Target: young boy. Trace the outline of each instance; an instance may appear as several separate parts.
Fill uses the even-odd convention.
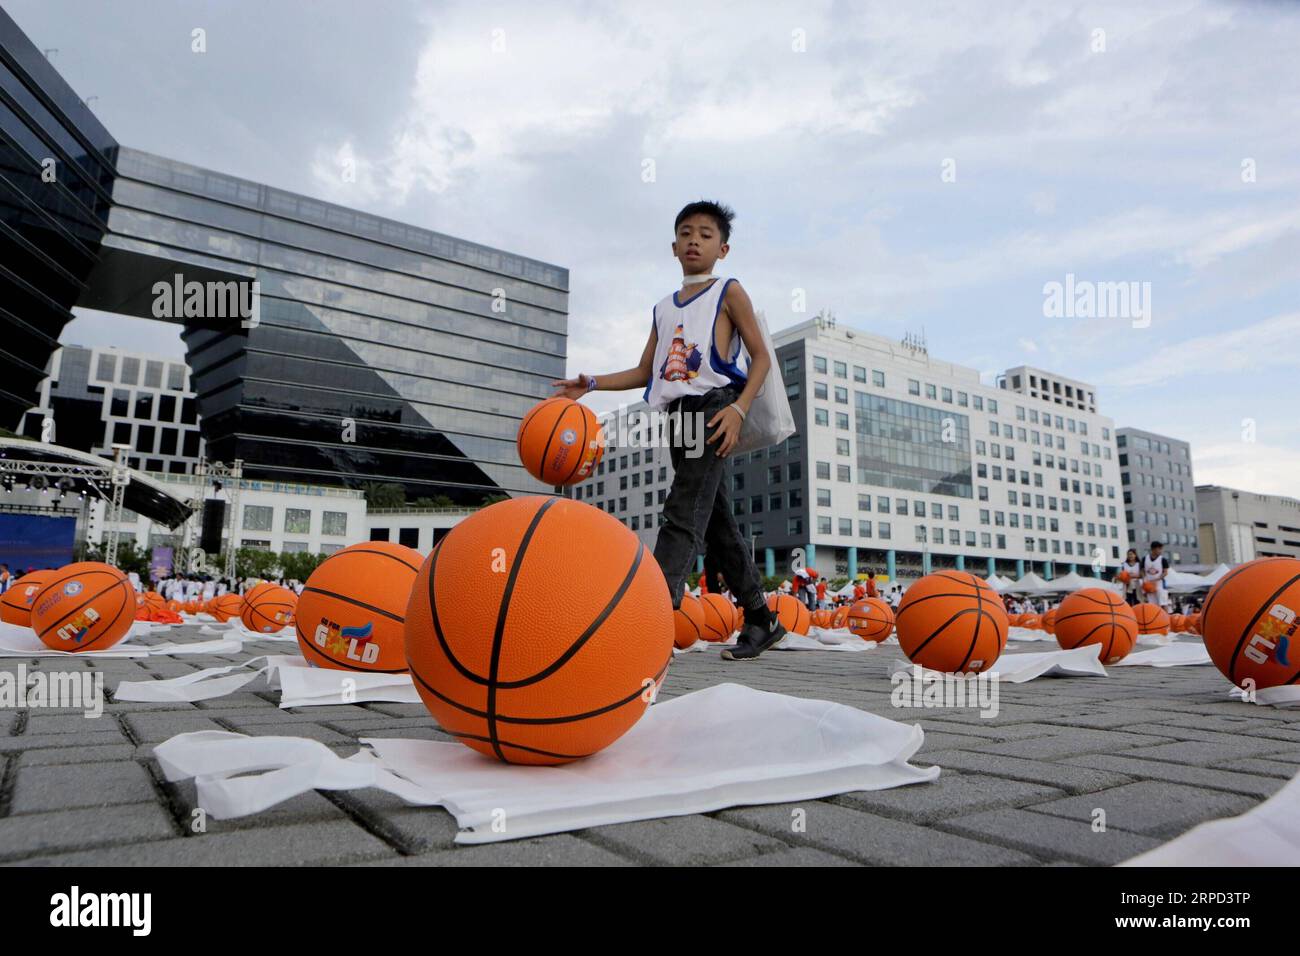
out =
[[[744,626],[735,646],[722,649],[724,660],[753,660],[786,634],[767,606],[749,545],[739,534],[725,485],[725,463],[739,437],[743,422],[770,369],[770,360],[748,296],[737,281],[712,275],[714,265],[728,254],[733,211],[713,201],[688,204],[676,217],[672,251],[683,271],[682,287],[654,306],[652,328],[638,366],[620,372],[555,381],[556,394],[575,399],[594,389],[617,391],[645,387],[644,397],[651,410],[667,411],[673,424],[688,415],[700,416],[709,432],[702,454],[689,458],[680,438],[680,423],[672,431],[669,454],[676,474],[665,502],[654,555],[666,578],[674,610],[681,605],[683,587],[697,553],[707,552],[709,567],[720,573],[744,610]],[[742,342],[751,358],[748,370],[741,370],[735,363]]]

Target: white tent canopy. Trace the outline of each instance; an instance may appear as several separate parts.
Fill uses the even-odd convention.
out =
[[[1220,563],[1212,570],[1201,576],[1204,580],[1212,585],[1228,573],[1230,569],[1226,564]]]
[[[1046,581],[1032,571],[1027,573],[1018,580],[1011,583],[1007,589],[1013,593],[1030,595],[1048,593],[1053,590]]]

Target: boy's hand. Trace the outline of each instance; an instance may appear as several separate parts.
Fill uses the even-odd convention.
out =
[[[561,396],[575,400],[587,394],[589,376],[581,373],[573,378],[561,380],[555,380],[551,383],[556,389],[552,397]]]
[[[727,457],[739,439],[743,419],[738,411],[733,406],[729,405],[713,416],[707,423],[708,429],[717,426],[712,436],[706,440],[706,444],[718,443],[716,452],[719,457]]]

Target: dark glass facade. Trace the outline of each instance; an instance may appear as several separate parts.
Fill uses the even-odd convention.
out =
[[[12,430],[33,402],[48,361],[98,259],[109,213],[117,144],[8,15],[0,8],[0,372],[0,423]]]
[[[855,392],[855,420],[857,465],[867,484],[903,490],[972,498],[972,488],[969,419],[966,415],[872,394]]]
[[[526,409],[550,392],[548,381],[564,375],[567,331],[567,269],[113,144],[100,128],[103,161],[82,160],[101,177],[58,201],[85,207],[79,242],[59,251],[68,275],[61,283],[34,251],[0,281],[26,285],[52,302],[55,317],[41,314],[22,301],[13,322],[27,322],[42,346],[25,358],[0,354],[6,368],[26,361],[33,393],[71,305],[158,319],[156,282],[259,283],[257,323],[212,313],[180,318],[208,457],[223,460],[242,458],[252,477],[356,486],[372,481],[400,481],[411,497],[442,494],[469,503],[491,494],[545,491],[519,466],[514,446],[515,429]],[[6,179],[25,178],[27,191],[51,200],[31,180],[39,170],[30,151],[5,160]],[[16,46],[45,60],[6,19],[5,64]],[[27,87],[58,86],[64,99],[75,97],[49,67]],[[32,403],[22,379],[15,380],[11,421]],[[0,133],[8,149],[11,126],[30,130],[32,118],[15,123],[12,113],[0,116]],[[20,222],[17,198],[6,205],[5,226]]]

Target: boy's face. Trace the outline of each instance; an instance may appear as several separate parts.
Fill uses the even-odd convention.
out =
[[[723,242],[720,230],[712,217],[702,214],[696,214],[684,220],[678,227],[672,247],[673,253],[682,265],[684,275],[710,273],[717,260],[724,258],[729,250],[729,245]]]

